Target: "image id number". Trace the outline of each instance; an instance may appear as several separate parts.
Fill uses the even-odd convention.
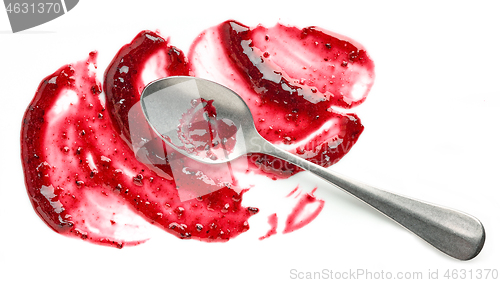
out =
[[[21,14],[19,13],[26,14],[30,13],[32,14],[39,13],[37,14],[48,13],[53,13],[58,14],[62,12],[62,8],[60,3],[9,3],[6,8],[7,13]]]
[[[499,273],[497,269],[474,269],[476,270],[470,269],[447,269],[443,276],[444,278],[449,279],[498,279],[499,277]]]

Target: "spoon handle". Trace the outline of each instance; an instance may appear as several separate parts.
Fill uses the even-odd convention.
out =
[[[378,189],[347,178],[278,148],[263,139],[259,146],[259,152],[271,155],[287,161],[311,172],[356,197],[392,219],[444,253],[461,260],[468,260],[474,258],[482,249],[485,239],[485,231],[481,222],[473,216],[451,209],[406,197]]]

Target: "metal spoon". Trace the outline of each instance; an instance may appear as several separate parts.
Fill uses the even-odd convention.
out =
[[[277,157],[294,164],[317,175],[335,186],[340,188],[366,203],[395,221],[449,256],[462,260],[468,260],[474,258],[482,249],[485,239],[485,231],[481,222],[473,216],[451,209],[446,208],[381,190],[352,180],[298,157],[275,146],[260,136],[255,127],[251,112],[243,100],[233,91],[219,84],[203,79],[191,77],[167,77],[153,82],[146,86],[141,95],[141,106],[146,118],[153,129],[172,147],[189,157],[202,162],[211,164],[228,162],[248,153],[262,153]],[[193,106],[193,102],[201,98],[205,101],[212,101],[216,111],[216,119],[224,119],[234,126],[237,130],[232,136],[235,141],[231,148],[222,148],[224,153],[216,156],[203,154],[203,150],[211,150],[212,144],[198,151],[192,144],[190,148],[179,137],[179,127],[181,119],[186,119],[185,115]],[[206,120],[197,122],[210,123]]]

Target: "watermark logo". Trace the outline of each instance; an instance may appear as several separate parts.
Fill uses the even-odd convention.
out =
[[[21,31],[43,24],[61,16],[68,12],[78,4],[79,0],[72,0],[48,1],[40,0],[36,1],[30,0],[19,0],[15,1],[9,0],[4,0],[4,2],[12,30],[15,33]]]

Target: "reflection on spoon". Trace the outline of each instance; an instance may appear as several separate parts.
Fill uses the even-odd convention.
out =
[[[248,153],[263,153],[283,159],[313,173],[354,196],[381,212],[443,252],[458,259],[467,260],[474,258],[482,249],[485,239],[484,227],[479,220],[465,213],[394,194],[354,181],[294,155],[275,146],[260,136],[254,125],[252,115],[247,105],[235,92],[219,84],[203,79],[191,77],[168,77],[153,82],[146,86],[141,97],[141,105],[146,118],[151,126],[167,144],[189,157],[204,163],[213,164],[228,162]]]
[[[196,155],[203,159],[220,160],[227,160],[227,152],[231,152],[236,142],[235,135],[238,129],[231,120],[225,118],[219,119],[215,108],[213,105],[213,100],[208,101],[203,98],[191,100],[192,108],[183,114],[178,126],[177,135],[183,145],[177,146],[182,148],[191,155]],[[170,139],[167,135],[165,138]]]

